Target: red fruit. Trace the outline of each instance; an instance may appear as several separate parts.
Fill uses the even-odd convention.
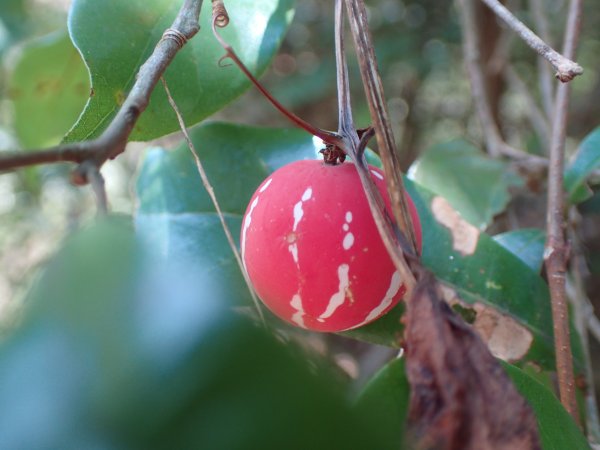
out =
[[[279,317],[294,325],[312,330],[335,332],[359,327],[382,316],[398,302],[406,290],[380,238],[354,164],[328,165],[316,160],[294,162],[277,170],[261,184],[251,199],[243,220],[241,235],[241,247],[244,264],[257,294],[268,308]],[[370,167],[373,179],[389,207],[389,201],[382,172],[374,167]],[[418,244],[421,245],[421,228],[415,207],[409,198],[410,211],[416,230]]]

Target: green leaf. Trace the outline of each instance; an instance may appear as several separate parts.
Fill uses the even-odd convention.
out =
[[[551,391],[518,368],[508,364],[503,364],[505,369],[520,393],[527,399],[537,418],[543,450],[569,450],[573,449],[582,450],[590,449],[589,444],[579,428]]]
[[[564,180],[566,192],[568,192],[570,203],[578,203],[590,197],[590,191],[585,184],[585,180],[589,174],[600,166],[600,126],[588,134],[580,144],[578,149],[568,167],[565,171]]]
[[[508,164],[489,157],[470,144],[464,141],[458,140],[436,145],[428,150],[414,163],[409,172],[409,177],[418,183],[434,192],[444,196],[450,203],[467,221],[481,229],[485,229],[491,222],[494,216],[503,211],[510,199],[509,190],[510,186],[521,184],[521,180],[510,170]]]
[[[530,332],[533,339],[530,345],[526,346],[526,340],[515,341],[513,351],[521,344],[526,353],[514,360],[530,360],[549,370],[554,369],[554,345],[549,291],[546,282],[524,262],[489,236],[464,222],[451,213],[451,207],[443,198],[409,181],[407,189],[417,208],[423,229],[423,241],[422,262],[442,281],[455,288],[466,303],[484,309],[477,314],[489,312],[488,307],[514,320],[516,325],[524,326],[528,332],[523,333],[523,338]],[[582,348],[577,332],[573,329],[571,334],[575,361],[577,370],[584,368]],[[510,336],[516,337],[515,333],[511,331]],[[453,218],[458,220],[451,224]]]
[[[386,442],[394,444],[384,448],[401,448],[398,443],[402,441],[409,403],[410,387],[407,381],[403,359],[396,359],[388,364],[375,375],[359,395],[356,407],[358,411],[371,419],[373,428],[378,434],[386,437]],[[537,420],[543,450],[586,450],[590,448],[584,436],[571,417],[562,406],[552,392],[517,367],[507,364],[502,364],[519,392],[528,402],[532,408]]]
[[[451,230],[438,221],[432,210],[432,200],[441,198],[407,180],[407,188],[418,209],[423,229],[423,263],[441,279],[457,290],[468,308],[479,307],[479,313],[496,310],[522,327],[523,341],[515,342],[523,346],[515,359],[533,361],[550,370],[554,364],[553,334],[548,288],[543,279],[522,261],[491,238],[473,227],[476,247],[471,254],[464,254],[454,248],[455,243]],[[207,195],[202,186],[189,151],[183,146],[172,152],[157,149],[148,153],[137,183],[139,206],[136,221],[139,230],[157,251],[172,259],[184,259],[199,272],[210,272],[217,280],[223,280],[223,297],[230,295],[239,302],[249,304],[244,285]],[[314,157],[316,149],[310,136],[299,130],[263,129],[223,124],[209,124],[194,129],[192,136],[217,196],[221,201],[235,237],[239,234],[240,219],[253,192],[270,172],[293,160]],[[362,328],[345,333],[351,337],[389,346],[397,346],[402,333],[402,304],[382,318]],[[581,348],[577,334],[573,332],[575,359],[579,368],[583,367]],[[530,333],[532,341],[526,341]]]
[[[455,290],[460,299],[460,304],[454,296],[454,307],[462,312],[470,322],[480,320],[485,333],[496,332],[498,337],[489,337],[489,344],[495,354],[513,361],[532,361],[548,370],[554,370],[554,348],[550,298],[547,284],[536,271],[489,236],[458,218],[454,230],[441,223],[451,216],[452,207],[445,200],[409,180],[405,180],[407,189],[418,210],[423,232],[423,249],[420,261],[443,282]],[[359,329],[344,333],[351,337],[397,348],[402,331],[400,319],[404,306],[400,304],[382,318]],[[573,328],[571,334],[576,370],[581,370],[584,366],[581,341]],[[472,246],[467,253],[460,243],[465,237],[472,239]],[[486,328],[485,322],[491,318],[496,328]]]
[[[533,229],[524,229],[507,232],[493,236],[494,240],[515,255],[529,266],[534,272],[539,273],[542,267],[543,261],[543,256],[545,241],[545,234],[543,230],[531,228]]]
[[[83,56],[91,74],[93,93],[82,115],[67,137],[66,141],[77,141],[97,137],[108,125],[133,85],[140,65],[148,58],[162,34],[171,24],[183,2],[167,0],[140,0],[101,2],[93,0],[74,0],[69,14],[69,28],[73,41]],[[210,22],[211,10],[209,2],[205,2],[202,9],[201,30],[176,57],[165,73],[165,79],[188,125],[194,124],[214,113],[241,94],[250,84],[240,70],[232,65],[220,68],[219,60],[225,53],[212,35]],[[275,52],[292,17],[293,0],[233,0],[227,3],[231,23],[220,32],[254,74],[262,73]],[[179,129],[174,113],[169,105],[163,87],[158,85],[152,95],[150,104],[136,125],[131,136],[131,140],[148,140],[170,133]]]
[[[372,430],[382,437],[387,444],[386,449],[399,449],[404,439],[408,412],[410,388],[405,371],[404,358],[397,358],[386,365],[370,380],[358,396],[355,406],[358,412],[368,419]]]
[[[208,275],[199,278],[181,265],[160,263],[145,255],[127,220],[112,220],[74,234],[51,262],[28,298],[28,308],[20,328],[0,345],[0,431],[4,448],[212,448],[238,450],[250,448],[369,448],[369,443],[380,449],[379,437],[365,428],[343,399],[345,385],[320,366],[309,366],[300,351],[281,344],[268,333],[225,308],[215,299]],[[311,430],[307,433],[298,433],[298,429]]]
[[[173,151],[154,149],[147,153],[137,183],[139,206],[136,216],[136,224],[139,232],[145,239],[149,247],[170,260],[185,261],[200,273],[210,273],[216,284],[222,286],[222,302],[232,298],[238,303],[249,304],[249,294],[211,201],[203,186],[191,153],[185,143]],[[195,128],[191,132],[191,138],[197,148],[204,167],[235,239],[239,237],[242,216],[255,189],[272,171],[292,161],[299,159],[314,158],[318,149],[313,143],[312,137],[302,130],[259,128],[214,123]]]
[[[26,148],[37,148],[58,144],[81,113],[89,96],[89,78],[86,67],[77,51],[73,46],[66,31],[60,31],[30,42],[22,48],[15,66],[10,75],[8,87],[9,97],[14,103],[15,129],[22,146]]]

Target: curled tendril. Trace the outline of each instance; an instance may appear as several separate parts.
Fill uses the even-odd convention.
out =
[[[225,54],[220,58],[219,59],[217,64],[219,68],[229,67],[233,65],[232,63],[227,63],[226,60],[230,59],[230,58],[229,54]]]
[[[223,1],[224,0],[212,0],[212,19],[214,25],[221,28],[226,27],[229,23],[229,17]]]

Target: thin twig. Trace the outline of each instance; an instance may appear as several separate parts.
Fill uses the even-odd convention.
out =
[[[569,234],[573,249],[573,257],[570,276],[566,279],[566,292],[572,306],[574,323],[581,340],[585,367],[584,371],[586,387],[583,391],[585,410],[586,428],[589,440],[600,443],[600,425],[595,385],[590,354],[589,337],[588,331],[590,322],[590,318],[594,318],[593,306],[586,294],[584,278],[589,271],[583,252],[582,244],[577,234],[572,229]],[[574,224],[579,223],[580,217],[574,207],[570,212],[569,220]]]
[[[474,0],[459,0],[459,9],[461,17],[463,34],[463,50],[465,58],[466,67],[470,81],[473,101],[480,121],[488,152],[492,157],[506,156],[516,160],[527,161],[528,165],[545,167],[547,163],[546,159],[532,155],[508,145],[503,139],[494,118],[485,87],[485,80],[481,62],[479,39],[476,29],[474,6]]]
[[[101,216],[108,214],[108,201],[106,192],[104,179],[97,166],[89,163],[85,164],[86,172],[86,177],[90,184],[94,193],[96,199],[97,213]]]
[[[392,128],[388,113],[382,84],[378,68],[369,28],[366,10],[363,0],[346,0],[346,7],[355,48],[358,58],[360,71],[373,125],[384,170],[387,187],[391,202],[393,215],[403,235],[398,237],[404,252],[415,255],[417,254],[417,247],[413,224],[409,211],[405,195],[405,191]],[[408,242],[402,242],[405,238]]]
[[[600,320],[596,315],[592,314],[591,313],[588,317],[588,323],[587,325],[591,335],[600,343]]]
[[[554,109],[554,85],[551,74],[547,67],[545,60],[542,56],[538,56],[538,75],[542,100],[545,113],[548,119],[552,118],[552,113]],[[543,41],[552,47],[552,42],[549,25],[543,0],[531,0],[530,2],[537,31]]]
[[[316,127],[302,119],[285,108],[258,80],[250,71],[239,58],[232,47],[227,43],[217,31],[218,23],[217,24],[218,16],[214,16],[212,24],[213,34],[227,54],[221,59],[230,58],[259,91],[263,94],[272,105],[297,126],[318,137],[325,142],[337,146],[343,146],[342,141],[338,134]]]
[[[513,87],[520,97],[525,100],[529,120],[541,141],[544,148],[548,148],[549,144],[550,129],[550,125],[543,111],[539,109],[535,99],[531,94],[530,90],[511,64],[506,64],[504,67],[504,75],[509,86]]]
[[[264,315],[261,307],[241,258],[238,250],[215,193],[202,164],[199,154],[189,135],[182,115],[175,101],[172,96],[165,79],[161,77],[162,82],[169,102],[177,117],[178,122],[187,144],[193,157],[204,187],[208,194],[215,208],[230,247],[245,281],[262,324],[266,326]]]
[[[565,288],[567,259],[567,246],[565,238],[565,210],[563,181],[564,161],[564,154],[570,95],[570,85],[563,84],[558,87],[553,119],[548,180],[547,217],[547,239],[544,257],[551,297],[559,390],[561,402],[569,413],[578,421],[578,413],[575,395],[575,386],[569,326],[569,315]],[[582,0],[571,0],[566,27],[563,53],[570,58],[574,57],[579,37],[582,5]]]
[[[481,0],[515,32],[520,36],[527,45],[551,63],[556,71],[556,76],[560,81],[565,82],[571,81],[574,77],[583,73],[583,68],[573,61],[567,55],[563,56],[552,48],[511,13],[508,9],[497,0]]]
[[[411,297],[416,281],[402,251],[397,244],[392,221],[386,213],[386,207],[383,199],[372,179],[364,155],[364,151],[368,141],[373,135],[374,129],[370,128],[364,132],[359,140],[353,121],[350,97],[349,79],[344,46],[343,27],[343,0],[335,0],[335,36],[339,122],[339,134],[345,141],[344,150],[349,153],[354,161],[377,228],[384,244],[395,266],[398,271],[406,289],[405,299]]]
[[[177,53],[199,30],[198,20],[203,0],[185,0],[170,28],[165,31],[162,38],[156,45],[153,52],[140,68],[133,86],[122,106],[106,129],[97,139],[81,142],[64,144],[38,152],[29,151],[0,153],[0,172],[44,163],[73,162],[78,164],[72,177],[80,184],[87,184],[88,160],[99,169],[109,159],[114,158],[124,151],[129,137],[139,117],[148,105],[154,87]]]

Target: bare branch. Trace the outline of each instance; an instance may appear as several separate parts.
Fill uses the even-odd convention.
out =
[[[73,173],[73,179],[82,184],[89,182],[87,178],[89,161],[98,168],[102,166],[106,160],[114,158],[124,151],[129,137],[141,113],[146,109],[152,92],[156,84],[177,53],[199,30],[198,20],[203,0],[185,0],[170,28],[166,30],[161,39],[156,45],[152,54],[139,69],[135,83],[117,114],[103,133],[96,139],[90,141],[64,144],[38,152],[12,152],[0,154],[0,172],[43,163],[68,162],[80,163]]]
[[[552,113],[554,109],[554,85],[551,74],[542,56],[538,56],[538,75],[543,105],[545,113],[548,119],[552,117]],[[551,46],[552,42],[548,21],[543,0],[531,0],[530,2],[537,31],[544,42]]]
[[[504,75],[509,85],[517,91],[520,97],[524,99],[527,106],[527,111],[530,123],[536,131],[537,135],[541,140],[545,149],[549,147],[550,125],[543,111],[540,110],[529,88],[521,78],[512,65],[508,64],[504,66]]]
[[[553,119],[548,180],[547,217],[547,240],[544,256],[551,296],[557,369],[561,402],[573,417],[578,421],[578,413],[575,395],[575,386],[572,355],[570,342],[569,315],[566,293],[567,246],[565,236],[565,210],[563,181],[564,161],[564,154],[570,95],[570,86],[562,84],[558,88]],[[574,57],[579,37],[582,6],[582,0],[571,0],[564,39],[564,54],[568,57]]]
[[[394,218],[404,237],[399,235],[399,240],[405,253],[416,255],[417,247],[413,224],[407,205],[399,161],[396,152],[396,147],[387,109],[384,93],[370,34],[365,6],[363,0],[346,0],[346,6],[355,48],[358,58],[361,75],[377,140],[379,152],[383,164],[387,187],[390,196]],[[405,238],[409,242],[402,242]]]
[[[96,166],[92,164],[88,164],[86,176],[91,186],[94,193],[96,199],[97,213],[102,216],[108,214],[108,201],[105,186],[105,182],[103,177],[99,170]]]
[[[556,71],[556,76],[560,81],[565,82],[571,81],[574,77],[583,73],[583,68],[566,56],[561,55],[553,49],[538,36],[519,20],[503,5],[497,0],[481,0],[514,31],[520,36],[527,45],[551,63]]]
[[[480,120],[487,149],[489,154],[495,157],[506,156],[516,160],[521,160],[538,167],[547,165],[547,160],[517,149],[504,142],[494,118],[485,87],[484,74],[481,62],[479,39],[476,29],[474,10],[474,0],[459,0],[463,34],[463,50],[465,57],[466,67],[470,81],[474,105]]]
[[[242,274],[252,298],[257,312],[262,324],[266,326],[265,319],[260,304],[243,263],[238,250],[215,193],[202,164],[201,160],[193,142],[190,137],[182,115],[175,101],[172,96],[165,79],[161,78],[169,102],[175,113],[182,132],[192,155],[203,184],[214,206],[220,221],[227,240]]]

